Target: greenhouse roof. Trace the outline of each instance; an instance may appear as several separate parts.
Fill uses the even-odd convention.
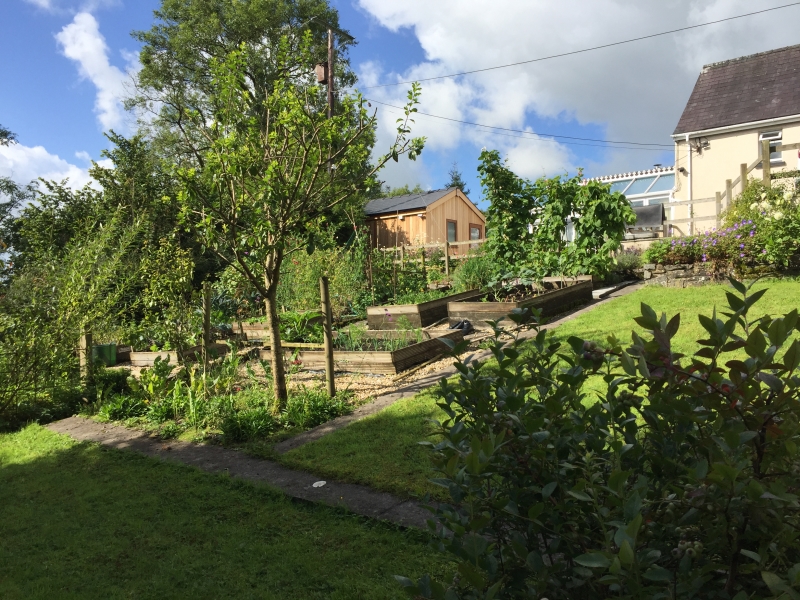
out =
[[[669,194],[675,186],[675,171],[674,166],[668,167],[656,167],[652,169],[605,176],[593,178],[590,180],[610,184],[611,191],[624,193],[627,197],[658,194],[660,195]]]

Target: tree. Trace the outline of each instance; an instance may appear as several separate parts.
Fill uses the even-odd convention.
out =
[[[293,50],[289,55],[298,55],[304,34],[310,34],[313,62],[327,61],[327,31],[329,27],[338,33],[338,12],[323,0],[162,0],[160,9],[154,12],[156,21],[150,30],[133,32],[133,37],[143,44],[140,54],[141,69],[137,76],[135,93],[126,103],[128,107],[154,113],[156,118],[143,120],[142,126],[149,129],[160,154],[182,164],[202,161],[203,141],[186,128],[185,113],[192,111],[210,118],[216,109],[211,105],[214,89],[211,62],[224,62],[232,51],[242,53],[242,79],[253,94],[249,103],[258,107],[273,90],[273,82],[279,79],[306,77],[307,65],[294,61],[277,62],[282,38],[289,41]],[[339,34],[335,73],[337,90],[355,83],[355,77],[349,67],[347,52],[353,38]]]
[[[422,194],[426,192],[418,183],[411,189],[408,184],[404,185],[396,188],[392,188],[388,186],[385,187],[382,196],[385,197],[394,197],[411,194]]]
[[[0,255],[5,258],[0,260],[0,278],[4,284],[8,283],[14,265],[13,261],[7,260],[13,234],[13,227],[16,210],[33,197],[35,189],[34,184],[21,185],[7,177],[0,177]],[[17,142],[16,135],[8,129],[0,125],[0,146],[9,146]]]
[[[466,188],[466,184],[462,178],[460,171],[458,170],[458,166],[457,162],[454,162],[448,174],[451,179],[445,184],[445,188],[447,189],[455,187],[462,191],[465,195],[469,195],[470,190]]]
[[[210,104],[217,108],[211,119],[199,111],[186,111],[181,117],[194,134],[184,137],[203,167],[180,168],[179,174],[184,188],[180,196],[184,216],[209,249],[251,283],[264,299],[271,338],[271,353],[275,399],[280,406],[287,396],[276,298],[282,263],[289,254],[313,248],[315,231],[330,210],[359,200],[359,193],[377,184],[375,174],[390,159],[397,161],[402,153],[414,160],[423,148],[424,138],[409,139],[409,124],[419,98],[419,86],[413,85],[403,119],[399,119],[397,137],[388,154],[369,165],[377,114],[368,115],[360,96],[343,95],[335,116],[327,118],[323,93],[310,82],[313,63],[313,47],[309,36],[299,52],[288,40],[280,49],[279,64],[287,63],[284,76],[270,83],[271,90],[251,90],[246,81],[247,54],[244,50],[231,53],[224,61],[212,61]],[[307,80],[299,82],[290,73],[289,64],[299,63],[305,64]],[[264,102],[254,103],[254,96],[264,96]]]

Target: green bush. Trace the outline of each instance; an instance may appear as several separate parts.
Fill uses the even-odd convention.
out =
[[[452,284],[455,292],[462,292],[477,289],[482,289],[488,286],[493,279],[494,266],[489,255],[483,252],[477,251],[471,251],[463,262],[457,266],[453,275]]]
[[[680,315],[668,319],[644,304],[636,322],[647,334],[634,334],[627,350],[613,335],[603,345],[573,337],[565,349],[539,329],[524,352],[520,341],[502,343],[498,327],[491,348],[499,366],[490,370],[485,363],[458,364],[459,380],[440,383],[440,405],[448,417],[436,428],[442,442],[427,442],[440,477],[434,481],[448,490],[452,501],[432,507],[434,544],[459,564],[452,582],[398,580],[416,598],[535,598],[566,599],[625,598],[726,598],[734,600],[800,597],[800,503],[798,497],[800,422],[800,349],[797,310],[776,318],[751,316],[760,295],[733,280],[726,312],[699,317],[707,335],[694,357],[673,353],[670,342],[680,328]],[[587,380],[592,373],[602,375],[608,390],[598,399],[590,398]],[[511,319],[521,324],[531,317],[518,311]]]
[[[302,387],[298,390],[293,390],[290,394],[285,408],[281,416],[282,421],[285,427],[297,427],[305,429],[317,426],[339,416],[350,413],[352,409],[347,401],[347,394],[340,393],[331,399],[323,388],[310,388]]]
[[[234,443],[244,442],[261,437],[265,437],[274,431],[279,427],[279,423],[266,407],[256,407],[230,413],[222,421],[221,428],[225,442]]]
[[[140,416],[144,415],[147,411],[148,407],[144,402],[137,398],[125,395],[116,395],[101,406],[98,412],[98,417],[106,421],[118,421]]]
[[[615,263],[614,271],[624,273],[631,273],[642,266],[642,253],[638,250],[633,249],[631,250],[624,250],[615,256]]]

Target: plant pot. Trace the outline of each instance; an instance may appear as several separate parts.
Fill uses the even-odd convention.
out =
[[[111,367],[117,365],[117,347],[116,343],[109,343],[107,344],[96,345],[92,346],[91,357],[93,363],[99,362],[107,367]]]

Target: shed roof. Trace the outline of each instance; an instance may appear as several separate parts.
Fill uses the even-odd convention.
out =
[[[421,209],[426,208],[457,189],[454,187],[440,190],[433,190],[428,192],[407,194],[399,196],[376,199],[369,202],[364,209],[367,216]]]
[[[698,131],[800,114],[800,45],[783,48],[711,64],[704,66],[673,135]]]

